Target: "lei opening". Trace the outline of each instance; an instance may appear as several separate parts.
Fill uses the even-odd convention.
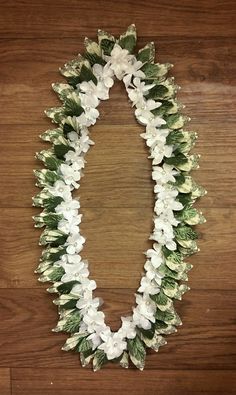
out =
[[[129,358],[135,366],[142,370],[145,362],[146,348],[151,348],[156,351],[167,342],[163,336],[174,332],[181,321],[173,306],[173,299],[180,299],[189,288],[181,282],[187,280],[187,273],[193,265],[184,262],[184,258],[198,251],[196,242],[197,234],[191,227],[205,221],[202,213],[192,207],[195,200],[205,194],[205,190],[194,182],[188,172],[197,168],[199,155],[189,153],[197,138],[196,133],[182,129],[189,118],[178,113],[181,106],[175,99],[178,86],[174,84],[174,79],[165,77],[172,64],[154,63],[155,53],[154,43],[149,43],[134,56],[133,52],[136,42],[136,27],[132,25],[117,39],[104,31],[98,30],[98,43],[85,38],[85,54],[67,63],[60,71],[68,82],[51,85],[62,101],[62,106],[48,109],[45,114],[58,126],[40,135],[42,139],[51,143],[52,147],[36,154],[46,167],[41,170],[34,170],[38,186],[44,189],[33,198],[33,205],[44,208],[41,214],[34,216],[36,228],[46,226],[40,238],[40,244],[45,247],[36,272],[40,274],[39,281],[53,283],[47,291],[58,293],[58,297],[54,302],[59,308],[59,321],[54,331],[65,331],[70,335],[62,349],[66,351],[73,350],[79,353],[82,365],[86,365],[92,360],[94,370],[98,370],[106,361],[118,361],[122,367],[128,368]],[[72,196],[73,190],[78,188],[85,163],[85,155],[93,143],[89,135],[88,127],[95,124],[99,114],[98,107],[100,100],[109,100],[109,90],[113,85],[115,77],[124,82],[128,97],[134,107],[136,119],[145,129],[141,136],[146,142],[152,164],[152,178],[155,184],[154,228],[150,238],[153,242],[153,247],[145,252],[146,258],[143,275],[136,296],[136,304],[129,317],[121,317],[122,322],[119,330],[113,333],[105,321],[104,313],[100,309],[101,299],[93,296],[93,291],[96,287],[96,282],[89,279],[88,263],[79,256],[86,238],[80,234],[81,213],[79,214],[80,202]]]

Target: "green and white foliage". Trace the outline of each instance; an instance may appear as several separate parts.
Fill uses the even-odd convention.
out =
[[[174,83],[174,79],[167,76],[170,64],[155,63],[155,49],[153,41],[134,54],[137,36],[135,26],[131,25],[119,38],[100,30],[98,32],[98,42],[85,38],[85,52],[69,62],[60,70],[67,81],[51,85],[62,102],[61,106],[48,109],[46,114],[56,126],[42,134],[41,138],[51,144],[50,148],[37,153],[37,158],[43,162],[44,169],[35,171],[37,184],[42,190],[33,200],[33,205],[44,208],[42,212],[34,217],[36,227],[44,227],[39,244],[45,247],[36,272],[40,274],[39,281],[52,283],[47,291],[59,294],[54,303],[58,306],[59,320],[54,332],[63,331],[68,333],[68,338],[62,349],[66,351],[71,350],[80,354],[81,364],[85,366],[92,361],[93,369],[98,371],[107,361],[115,361],[127,369],[130,361],[139,369],[144,369],[147,348],[158,351],[159,347],[166,343],[164,336],[174,332],[181,321],[174,307],[174,299],[180,300],[182,296],[189,288],[182,282],[188,279],[187,274],[193,265],[185,262],[185,258],[197,251],[197,233],[192,227],[205,221],[204,217],[193,205],[197,198],[205,194],[204,189],[193,180],[189,173],[198,167],[198,155],[189,153],[196,140],[196,133],[184,130],[188,118],[180,113],[181,106],[176,97],[178,86]],[[101,309],[101,299],[92,295],[97,283],[89,278],[88,262],[82,259],[80,255],[85,239],[80,233],[81,214],[79,214],[80,202],[72,196],[73,190],[79,188],[80,180],[85,163],[85,155],[93,143],[90,137],[88,128],[96,123],[99,116],[98,106],[101,100],[109,100],[109,90],[113,85],[115,78],[123,81],[137,120],[143,127],[142,137],[146,143],[152,165],[151,176],[154,182],[155,203],[154,208],[154,226],[150,238],[153,242],[152,247],[145,252],[144,272],[136,295],[136,303],[129,317],[121,317],[121,327],[114,333],[105,322],[105,316]]]

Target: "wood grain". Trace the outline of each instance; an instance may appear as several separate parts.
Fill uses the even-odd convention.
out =
[[[184,324],[176,333],[167,338],[168,344],[160,350],[158,354],[150,351],[146,361],[146,369],[176,369],[234,369],[236,361],[235,347],[236,343],[236,334],[235,312],[236,294],[235,290],[193,290],[185,295],[182,302],[176,302],[176,308],[181,317]],[[60,350],[66,339],[66,335],[61,333],[57,334],[50,331],[56,325],[57,319],[56,307],[52,303],[54,296],[48,294],[42,289],[9,289],[0,291],[0,305],[2,321],[0,329],[0,336],[3,340],[0,349],[0,366],[27,367],[63,367],[80,369],[77,354],[67,353]],[[104,301],[103,309],[106,313],[107,321],[115,331],[120,325],[120,316],[130,314],[131,308],[134,303],[134,289],[113,289],[98,289],[96,294],[102,297]],[[114,369],[114,364],[108,364],[107,369]]]
[[[148,4],[144,1],[66,0],[51,1],[47,0],[0,0],[0,135],[0,262],[0,395],[87,395],[91,394],[172,395],[227,395],[236,393],[236,317],[235,308],[236,254],[235,235],[236,213],[236,155],[235,122],[236,86],[235,59],[236,35],[235,4],[234,0],[186,0],[180,1],[150,0]],[[207,223],[199,228],[200,253],[188,259],[195,266],[189,274],[190,291],[175,305],[184,323],[177,333],[167,338],[168,344],[156,354],[152,352],[147,356],[146,370],[141,373],[131,369],[126,371],[109,363],[102,371],[95,374],[89,368],[81,370],[76,354],[60,351],[66,335],[50,332],[57,322],[57,313],[51,297],[45,290],[48,284],[40,284],[33,272],[41,252],[38,242],[40,231],[34,230],[31,216],[40,211],[31,207],[31,196],[38,192],[31,169],[42,166],[34,158],[34,153],[48,146],[37,138],[40,133],[53,126],[43,114],[44,109],[59,103],[50,86],[52,82],[63,80],[58,71],[59,67],[82,51],[84,35],[95,38],[98,27],[119,35],[132,23],[136,23],[138,31],[138,49],[153,40],[157,49],[156,61],[175,63],[170,73],[182,88],[178,96],[180,101],[186,105],[184,112],[193,119],[186,129],[197,131],[199,136],[195,151],[201,153],[200,170],[194,173],[194,178],[208,190],[208,194],[198,203],[207,218]],[[103,298],[107,321],[115,331],[120,322],[120,316],[130,313],[145,258],[142,252],[150,245],[148,238],[152,228],[153,186],[150,176],[151,164],[144,143],[139,135],[143,128],[135,122],[133,112],[121,83],[116,83],[111,92],[110,100],[101,104],[99,122],[90,131],[95,144],[88,154],[85,175],[76,196],[80,197],[83,216],[82,231],[88,240],[82,255],[89,260],[92,278],[96,279],[98,286],[97,294]]]
[[[148,238],[152,228],[152,208],[88,208],[82,207],[81,211],[84,215],[81,230],[88,240],[81,255],[89,261],[92,277],[96,280],[99,287],[134,288],[138,286],[145,258],[143,252],[151,245]],[[236,209],[213,209],[207,208],[207,223],[199,228],[199,245],[201,252],[187,259],[194,265],[193,271],[189,273],[190,285],[198,289],[234,289],[234,282],[236,274],[236,269],[232,262],[236,254],[235,237],[235,232],[231,224],[236,222]],[[8,262],[3,266],[0,282],[0,287],[40,287],[33,272],[36,267],[42,248],[37,246],[38,240],[41,230],[33,230],[31,215],[35,214],[36,209],[21,209],[2,209],[0,213],[0,238],[2,242],[2,251],[1,256],[4,262]]]
[[[107,30],[117,35],[124,31],[126,25],[135,22],[142,35],[148,36],[153,34],[158,35],[180,35],[204,37],[208,35],[217,36],[233,36],[235,32],[234,25],[233,0],[223,3],[219,0],[208,2],[200,0],[197,3],[193,0],[183,0],[180,6],[178,1],[169,2],[165,0],[160,2],[150,0],[148,4],[132,0],[110,3],[104,0],[98,2],[82,0],[71,0],[69,6],[67,2],[60,0],[55,4],[47,0],[30,2],[25,0],[2,2],[2,16],[0,20],[1,32],[1,37],[17,37],[18,33],[22,37],[32,38],[37,37],[76,37],[80,35],[86,36],[91,31],[94,35],[98,28],[98,20],[100,19],[99,28]]]
[[[104,392],[118,395],[128,393],[132,395],[137,395],[137,385],[139,395],[152,395],[155,393],[153,389],[158,387],[158,394],[165,395],[173,390],[175,395],[190,394],[196,395],[203,394],[211,395],[234,394],[236,390],[236,376],[234,371],[218,372],[210,370],[206,371],[200,370],[185,371],[179,370],[175,371],[169,370],[143,371],[141,377],[134,371],[117,370],[111,371],[104,370],[98,373],[94,377],[93,373],[87,370],[81,372],[76,369],[24,369],[21,368],[17,369],[13,369],[13,377],[12,381],[14,394],[19,395],[41,395],[42,391],[48,395],[66,394],[75,395],[79,393],[86,395],[95,394],[104,394]]]
[[[3,395],[10,395],[11,393],[11,384],[10,369],[8,368],[0,368],[0,394]]]

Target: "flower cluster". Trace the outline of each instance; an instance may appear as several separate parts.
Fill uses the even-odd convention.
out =
[[[171,301],[172,297],[181,298],[187,287],[177,284],[177,280],[186,278],[188,267],[182,260],[181,248],[186,250],[189,255],[196,250],[195,234],[188,225],[199,223],[203,217],[191,207],[194,199],[202,194],[202,190],[195,184],[186,172],[196,165],[196,157],[188,157],[179,149],[191,149],[192,137],[181,129],[183,118],[171,115],[177,107],[173,100],[168,100],[174,89],[168,82],[164,86],[162,74],[158,86],[155,75],[163,72],[161,65],[149,64],[142,56],[138,58],[122,45],[124,36],[119,41],[113,43],[109,51],[105,47],[102,52],[99,46],[91,45],[95,53],[91,53],[90,46],[86,51],[93,61],[89,69],[87,61],[82,60],[68,65],[64,73],[74,87],[64,84],[55,85],[55,89],[65,101],[65,106],[59,110],[51,109],[47,113],[55,122],[59,123],[59,128],[45,133],[44,139],[54,143],[54,151],[42,151],[38,156],[50,170],[35,171],[39,184],[44,190],[34,198],[34,205],[45,207],[41,215],[35,216],[36,226],[47,226],[40,239],[42,245],[48,244],[38,269],[42,281],[53,281],[55,285],[52,290],[58,292],[60,296],[56,303],[60,305],[61,317],[57,330],[66,330],[74,334],[66,344],[66,349],[76,348],[83,354],[85,359],[100,352],[107,360],[120,359],[124,365],[125,353],[129,351],[130,358],[137,367],[142,368],[145,351],[143,344],[156,349],[164,343],[161,334],[173,331],[174,326],[180,323]],[[113,332],[105,322],[105,315],[100,309],[102,300],[92,295],[97,285],[95,281],[89,279],[88,261],[82,260],[80,254],[86,239],[80,233],[81,214],[79,214],[80,202],[72,196],[73,189],[78,188],[85,164],[85,155],[93,143],[89,136],[88,127],[95,124],[99,115],[98,106],[101,100],[109,100],[109,90],[113,85],[115,77],[124,82],[129,99],[134,107],[136,120],[146,128],[141,136],[146,142],[152,162],[152,178],[154,182],[155,205],[154,210],[154,229],[150,237],[154,242],[152,247],[146,251],[145,271],[136,294],[136,304],[130,317],[121,317],[122,324],[118,332]],[[186,204],[180,197],[181,193],[194,194]],[[86,71],[86,79],[77,78],[77,69]],[[156,89],[160,85],[165,97],[156,97]],[[141,348],[138,361],[134,350],[135,346]],[[163,106],[167,106],[170,116],[161,110]],[[178,154],[181,160],[175,161],[175,150]],[[151,52],[152,47],[145,47],[144,52]],[[128,31],[127,37],[131,36],[134,28]],[[146,67],[151,65],[151,71]],[[180,134],[175,134],[176,129]]]

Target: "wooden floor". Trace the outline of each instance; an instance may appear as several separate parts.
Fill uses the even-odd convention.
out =
[[[0,115],[1,133],[0,174],[1,178],[0,209],[1,272],[0,281],[0,395],[81,395],[85,394],[176,395],[224,395],[236,393],[236,260],[236,199],[235,76],[235,2],[215,0],[110,1],[42,0],[0,0]],[[182,88],[179,97],[186,106],[186,113],[193,118],[189,127],[199,133],[196,151],[202,154],[201,167],[194,177],[208,190],[208,195],[198,204],[209,221],[199,228],[201,252],[188,260],[194,265],[189,282],[191,290],[177,306],[184,324],[177,333],[168,337],[168,343],[158,354],[149,353],[144,372],[107,365],[101,372],[93,373],[90,368],[82,369],[75,354],[59,351],[67,336],[50,332],[57,320],[57,312],[50,295],[45,292],[46,285],[38,283],[34,271],[41,251],[38,245],[39,231],[34,230],[31,218],[38,210],[31,208],[31,196],[36,193],[32,169],[40,167],[33,154],[44,146],[37,137],[51,125],[43,114],[44,109],[58,104],[50,88],[51,83],[61,79],[57,70],[63,63],[82,51],[84,36],[95,37],[97,28],[102,28],[118,35],[133,21],[137,25],[140,47],[150,40],[156,43],[158,61],[175,63],[172,73]],[[130,311],[144,262],[143,252],[149,245],[147,240],[151,229],[153,200],[149,161],[140,134],[143,128],[136,124],[123,87],[117,83],[111,92],[111,100],[101,105],[101,118],[91,133],[96,144],[88,154],[85,176],[78,194],[81,198],[84,221],[82,230],[88,241],[83,253],[89,260],[92,278],[96,279],[99,288],[97,293],[103,297],[107,320],[115,330],[119,324],[119,317]]]

